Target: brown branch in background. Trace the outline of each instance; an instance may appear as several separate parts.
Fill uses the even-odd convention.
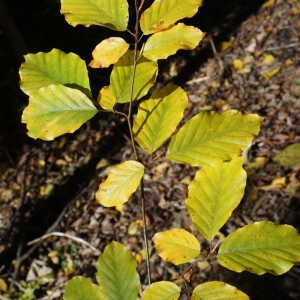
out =
[[[11,17],[5,5],[4,0],[0,0],[0,26],[3,30],[6,37],[9,41],[11,45],[11,47],[15,55],[19,62],[20,63],[24,62],[24,57],[22,56],[30,52],[24,40],[15,23]]]

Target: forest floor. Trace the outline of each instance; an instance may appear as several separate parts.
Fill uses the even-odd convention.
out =
[[[143,285],[146,286],[146,267],[143,258],[143,235],[140,226],[141,212],[138,194],[132,196],[130,201],[117,210],[112,208],[104,208],[95,202],[95,193],[112,166],[133,157],[128,134],[121,120],[111,116],[104,119],[90,121],[73,135],[64,135],[51,143],[39,142],[24,146],[21,158],[16,163],[6,151],[7,164],[1,168],[0,197],[0,252],[0,291],[3,296],[9,285],[15,285],[16,292],[7,296],[13,298],[32,299],[31,295],[39,299],[60,299],[64,291],[64,283],[75,275],[87,276],[95,280],[96,260],[107,244],[113,240],[120,242],[130,249],[138,261],[138,269]],[[156,86],[160,87],[173,80],[187,91],[190,103],[185,115],[185,121],[202,110],[213,110],[221,113],[230,109],[237,109],[246,114],[258,114],[265,118],[258,136],[254,139],[252,147],[244,154],[248,180],[244,198],[219,234],[220,240],[234,230],[256,221],[269,220],[279,224],[290,224],[300,230],[300,168],[287,168],[274,161],[274,157],[289,145],[300,142],[300,17],[300,0],[278,0],[268,2],[246,20],[223,41],[218,40],[218,29],[210,31],[196,49],[187,54],[182,51],[164,64]],[[187,194],[187,186],[194,176],[197,169],[161,159],[149,168],[145,176],[146,208],[149,238],[158,232],[174,228],[184,228],[197,234],[184,205]],[[280,276],[267,275],[257,276],[247,273],[236,274],[226,270],[212,260],[212,264],[198,264],[193,270],[190,283],[191,287],[210,280],[220,280],[234,285],[254,299],[300,299],[300,267],[295,266],[287,274]],[[163,262],[154,252],[151,256],[152,280],[172,280],[184,271],[187,265],[177,266]],[[204,239],[198,234],[204,252],[209,249]],[[202,54],[211,51],[204,61]],[[140,149],[139,156],[146,159],[145,155]]]

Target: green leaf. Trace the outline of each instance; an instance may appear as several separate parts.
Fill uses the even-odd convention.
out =
[[[300,262],[300,237],[297,231],[294,227],[287,225],[277,225],[271,222],[263,221],[244,226],[244,227],[228,235],[228,236],[223,242],[218,252],[217,258],[220,264],[229,269],[238,272],[246,270],[254,273],[260,275],[268,272],[276,275],[280,275],[286,272],[295,264]]]
[[[107,245],[103,253],[99,258],[97,262],[97,267],[98,271],[96,277],[101,290],[106,296],[105,300],[129,300],[136,299],[139,291],[140,281],[139,276],[136,270],[137,263],[131,252],[123,245],[114,241]]]
[[[67,21],[70,25],[75,26],[81,24],[87,27],[91,25],[97,25],[107,27],[113,30],[120,31],[125,31],[127,27],[129,15],[128,14],[128,4],[126,0],[113,0],[115,1],[107,0],[61,0],[61,14],[64,14]]]
[[[145,35],[151,34],[156,32],[163,31],[168,29],[177,21],[184,18],[189,18],[196,14],[200,6],[202,6],[202,0],[155,0],[151,6],[142,13],[140,20],[140,26]]]
[[[246,173],[242,167],[244,160],[242,157],[238,157],[229,162],[218,162],[212,167],[204,167],[197,171],[195,178],[191,183],[188,189],[188,197],[185,202],[189,213],[194,224],[207,241],[212,241],[219,230],[226,222],[229,218],[232,212],[239,204],[243,196],[246,183]]]
[[[156,299],[165,300],[175,300],[179,299],[180,294],[181,290],[177,285],[172,282],[166,281],[161,281],[152,284],[147,288],[144,291],[142,295],[142,300],[158,300]]]
[[[115,63],[119,60],[119,58],[125,54],[129,47],[129,46],[124,39],[117,37],[112,37],[107,39],[106,39],[98,44],[92,53],[93,59],[90,63],[89,66],[95,68],[106,68]]]
[[[164,232],[156,233],[152,239],[155,245],[156,250],[158,254],[164,261],[172,263],[176,265],[185,263],[196,257],[200,254],[200,245],[196,237],[187,231],[183,229],[174,228]]]
[[[174,131],[176,127],[183,117],[183,113],[188,104],[188,99],[184,90],[172,83],[169,83],[168,85],[153,92],[149,100],[142,101],[139,105],[138,113],[134,121],[133,128],[134,137],[139,144],[146,152],[151,153],[157,149]]]
[[[194,49],[199,43],[205,35],[201,30],[195,27],[191,26],[187,26],[181,23],[179,23],[170,29],[166,31],[157,33],[151,36],[147,41],[144,48],[143,55],[147,58],[153,61],[157,61],[159,59],[164,59],[171,55],[175,53],[180,49],[189,50]]]
[[[22,119],[22,123],[27,123],[28,135],[34,139],[39,138],[45,140],[51,140],[60,135],[67,133],[71,133],[78,129],[81,125],[94,116],[98,111],[89,99],[83,93],[78,90],[66,87],[62,85],[52,85],[40,89],[37,93],[32,95],[29,99],[29,104],[23,112]]]
[[[67,54],[58,49],[54,49],[47,53],[40,52],[36,54],[29,54],[25,55],[25,63],[22,64],[19,71],[21,81],[20,82],[20,86],[23,92],[30,96],[38,92],[40,88],[55,84],[61,84],[67,87],[77,89],[84,93],[87,97],[91,98],[92,96],[90,89],[88,74],[85,62],[77,55],[73,53]]]
[[[134,55],[134,51],[128,50],[119,60],[114,66],[110,77],[111,87],[113,93],[116,98],[118,103],[125,103],[130,102],[131,82],[131,78],[133,69]],[[137,100],[146,95],[149,89],[154,85],[156,78],[158,70],[158,66],[156,62],[153,62],[142,56],[138,61],[136,70],[133,95],[133,100]]]
[[[102,108],[108,110],[112,110],[116,102],[116,98],[114,96],[111,89],[111,86],[104,86],[100,91],[97,101]]]
[[[66,291],[64,294],[63,299],[66,300],[102,300],[106,299],[105,294],[101,291],[99,286],[92,283],[90,279],[88,278],[83,277],[79,276],[74,276],[71,280],[67,281],[65,285],[66,287]]]
[[[107,179],[101,184],[96,194],[96,199],[100,204],[104,206],[109,207],[120,205],[128,201],[129,198],[136,190],[144,173],[144,166],[140,163],[136,161],[126,161],[111,170],[109,174]]]
[[[247,295],[240,291],[235,287],[230,285],[223,282],[215,281],[210,281],[212,282],[207,282],[199,285],[194,289],[192,295],[191,300],[233,300],[231,299],[240,300],[248,300],[250,299]]]
[[[295,167],[300,166],[300,155],[299,157],[300,149],[300,143],[296,143],[286,147],[284,150],[275,156],[274,160],[284,167]]]
[[[254,136],[258,133],[263,118],[253,114],[245,115],[235,110],[231,110],[221,114],[220,113],[203,111],[191,119],[172,137],[166,156],[166,158],[177,162],[190,164],[192,166],[200,166],[213,165],[218,161],[226,161],[242,155],[242,152],[250,146]]]

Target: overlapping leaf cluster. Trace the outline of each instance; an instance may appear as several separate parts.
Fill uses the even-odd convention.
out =
[[[111,37],[99,43],[92,53],[93,59],[88,66],[95,68],[105,68],[114,64],[110,78],[110,85],[102,88],[97,97],[98,108],[93,104],[86,65],[75,53],[66,54],[56,48],[48,53],[29,54],[25,56],[26,62],[20,67],[21,88],[29,97],[29,104],[23,112],[22,122],[26,123],[30,137],[51,140],[64,133],[73,132],[100,110],[115,112],[118,105],[138,100],[148,94],[156,79],[159,59],[164,59],[182,49],[194,49],[205,35],[200,29],[177,22],[181,19],[192,17],[202,4],[202,0],[155,0],[150,7],[142,12],[138,21],[143,36],[151,35],[138,51],[130,49],[130,44],[120,37]],[[182,120],[189,100],[184,90],[172,82],[163,87],[154,90],[148,99],[140,102],[132,126],[132,138],[148,154],[150,162],[156,150],[169,141],[165,158],[180,163],[201,167],[188,189],[188,196],[185,202],[192,221],[206,240],[211,243],[242,199],[246,182],[242,154],[251,144],[254,136],[258,133],[262,119],[256,115],[245,115],[233,109],[222,114],[204,111],[193,117],[176,132],[178,125]],[[277,275],[288,271],[295,263],[300,262],[300,242],[296,229],[286,225],[279,226],[269,222],[259,222],[247,226],[229,235],[221,245],[217,257],[220,264],[237,272],[245,270],[259,274],[270,272]],[[108,245],[98,261],[97,286],[84,277],[75,277],[67,283],[64,299],[136,299],[139,291],[139,277],[136,271],[136,262],[131,253],[121,244],[114,242]],[[61,0],[61,12],[72,26],[80,24],[86,26],[95,25],[104,26],[117,31],[128,31],[128,4],[126,0]],[[100,186],[95,199],[106,207],[118,206],[128,201],[132,193],[136,191],[147,167],[137,160],[127,161],[112,169],[108,177]],[[153,240],[158,254],[167,262],[182,264],[198,257],[201,253],[201,245],[195,236],[183,229],[174,228],[154,235]],[[208,282],[199,285],[193,290],[191,299],[250,299],[234,287],[221,282]],[[150,285],[143,293],[142,299],[178,299],[182,290],[175,283],[162,281]],[[136,30],[133,34],[137,42],[141,38]],[[136,7],[138,17],[140,10]]]

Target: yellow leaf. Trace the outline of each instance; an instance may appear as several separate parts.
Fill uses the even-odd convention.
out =
[[[262,75],[263,78],[268,81],[269,79],[275,75],[280,71],[280,67],[278,67],[274,69],[263,74]]]
[[[232,41],[225,41],[221,43],[220,47],[220,51],[223,52],[230,48],[231,46],[232,48],[233,42],[235,40],[230,40]]]
[[[142,149],[149,153],[151,153],[157,149],[172,134],[183,117],[184,111],[188,104],[188,99],[185,91],[171,82],[164,87],[156,90],[152,93],[151,98],[140,103],[138,112],[133,125],[133,131],[134,137]]]
[[[256,157],[255,160],[256,161],[249,164],[249,165],[245,167],[245,171],[246,169],[248,176],[250,172],[251,175],[255,173],[255,170],[257,170],[264,167],[266,163],[267,163],[269,159],[266,157]],[[254,170],[254,172],[253,172],[249,170]]]
[[[289,57],[284,63],[284,65],[289,66],[294,64],[294,63]]]
[[[239,74],[247,74],[251,72],[251,68],[243,68],[239,70],[236,72]]]
[[[161,282],[156,282],[151,284],[150,286],[145,289],[142,295],[142,299],[145,300],[156,300],[160,299],[167,300],[175,300],[179,299],[181,290],[175,283],[167,281],[159,281]]]
[[[6,293],[8,290],[8,288],[6,283],[1,277],[0,280],[0,291]]]
[[[159,59],[164,59],[171,55],[175,53],[180,49],[189,50],[194,49],[199,43],[205,35],[201,30],[195,27],[191,26],[186,26],[185,24],[179,23],[170,29],[166,31],[157,33],[151,36],[147,41],[144,48],[143,55],[149,59],[153,61],[157,61]]]
[[[116,102],[116,99],[111,89],[111,86],[105,86],[100,90],[97,101],[102,108],[108,110],[112,110]]]
[[[107,39],[106,39],[98,44],[92,53],[93,59],[90,63],[89,66],[93,68],[106,68],[113,64],[117,62],[121,56],[123,56],[129,47],[129,46],[124,39],[117,37],[112,37]]]
[[[243,68],[244,64],[242,60],[238,59],[234,59],[233,64],[234,68],[237,70],[239,70]]]
[[[196,257],[200,254],[200,245],[198,241],[194,235],[183,229],[174,228],[164,232],[156,233],[153,238],[156,250],[159,256],[161,256],[164,261],[172,263],[176,265],[185,263]]]
[[[169,29],[177,21],[184,18],[189,18],[196,14],[199,8],[202,4],[202,0],[155,0],[150,7],[143,12],[140,19],[140,26],[145,35],[151,34]]]
[[[262,6],[262,8],[266,8],[274,4],[275,2],[275,0],[269,0],[265,2]]]
[[[282,188],[286,186],[286,177],[280,177],[282,178],[277,178],[272,181],[271,185],[261,187],[261,189],[266,190],[264,191],[274,190],[274,189],[276,190],[280,188]]]
[[[98,163],[96,166],[96,170],[100,169],[101,168],[109,166],[110,164],[109,160],[105,158],[102,158]]]
[[[137,188],[144,173],[144,166],[140,163],[136,161],[126,161],[111,170],[106,181],[103,182],[96,193],[96,200],[102,205],[108,207],[116,206],[127,202],[131,194],[135,192]]]
[[[274,61],[275,59],[273,55],[271,54],[267,54],[269,55],[265,55],[262,61],[264,63],[270,63]]]
[[[137,232],[139,227],[137,223],[135,222],[133,222],[129,225],[128,230],[129,231],[127,231],[129,235],[135,235]]]

